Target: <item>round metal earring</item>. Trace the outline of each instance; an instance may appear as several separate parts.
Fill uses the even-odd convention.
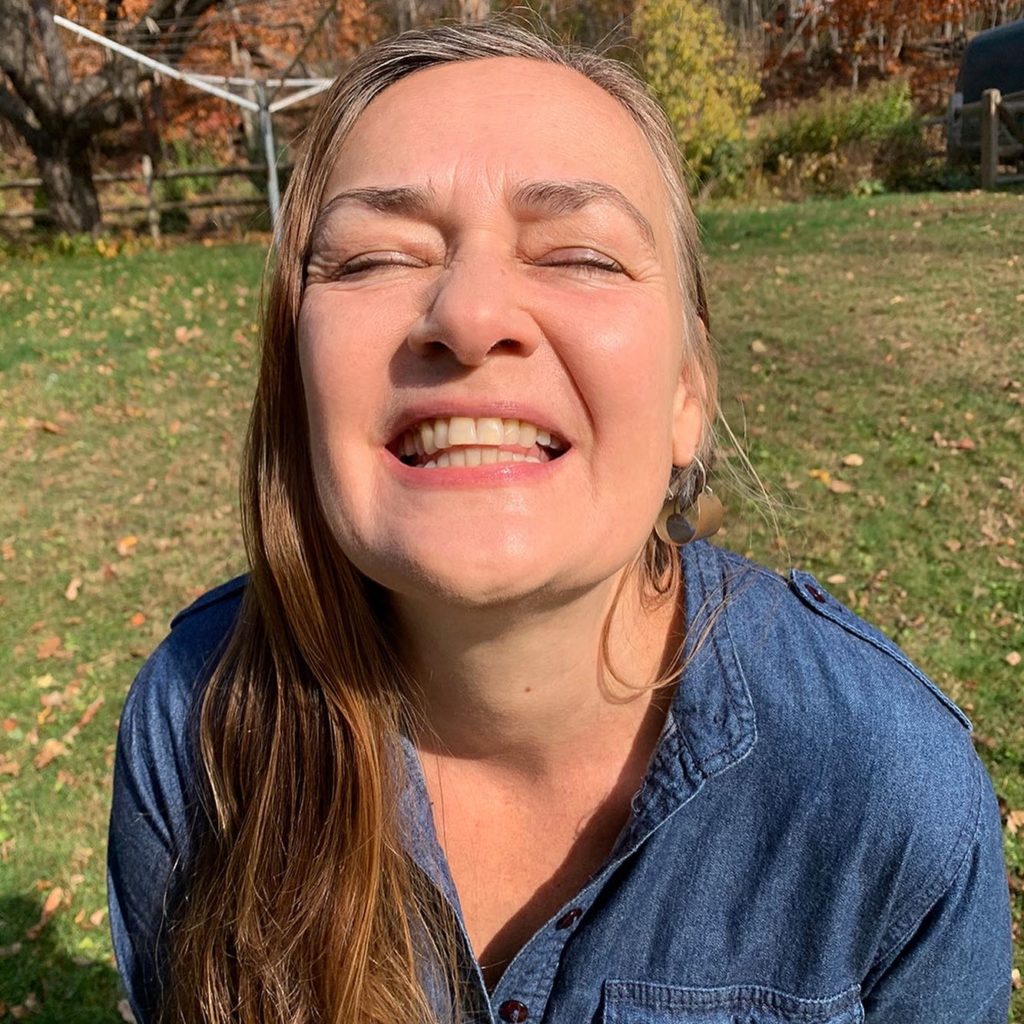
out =
[[[681,503],[680,488],[671,489],[655,524],[655,533],[661,540],[676,546],[681,546],[712,535],[720,529],[724,516],[724,509],[721,502],[708,485],[706,471],[700,460],[695,458],[699,479],[692,502],[684,508]]]

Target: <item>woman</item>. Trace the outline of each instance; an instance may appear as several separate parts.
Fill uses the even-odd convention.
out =
[[[119,964],[140,1020],[293,1021],[803,1022],[1005,1021],[1009,986],[1008,904],[997,808],[962,714],[891,644],[796,570],[787,581],[706,543],[719,511],[706,486],[717,392],[694,221],[665,119],[627,71],[595,55],[563,53],[521,30],[495,25],[407,34],[364,53],[329,93],[314,123],[283,208],[242,490],[251,575],[213,591],[182,613],[135,683],[121,722],[110,849],[111,916]]]

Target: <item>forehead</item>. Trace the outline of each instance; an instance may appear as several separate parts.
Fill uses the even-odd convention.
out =
[[[331,174],[325,200],[340,189],[370,185],[399,186],[419,183],[441,189],[466,181],[504,187],[526,180],[578,179],[605,182],[626,194],[656,225],[668,219],[666,190],[649,144],[622,104],[577,71],[537,60],[501,57],[447,64],[414,73],[386,89],[364,111],[345,140]]]

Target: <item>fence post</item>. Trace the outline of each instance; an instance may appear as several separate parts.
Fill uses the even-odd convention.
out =
[[[147,208],[147,219],[151,237],[157,242],[160,238],[159,213],[155,198],[153,164],[149,155],[142,155],[142,171],[146,194]]]
[[[997,183],[999,156],[999,134],[1000,128],[999,107],[1001,100],[1001,92],[995,88],[982,92],[981,140],[981,176],[983,189],[994,189]]]

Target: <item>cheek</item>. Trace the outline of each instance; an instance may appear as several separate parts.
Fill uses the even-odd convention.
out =
[[[662,301],[647,299],[624,304],[594,305],[577,309],[571,325],[565,324],[564,336],[575,340],[564,348],[564,359],[592,419],[595,444],[615,454],[639,473],[657,471],[671,463],[672,414],[681,359],[682,327],[673,310]]]

